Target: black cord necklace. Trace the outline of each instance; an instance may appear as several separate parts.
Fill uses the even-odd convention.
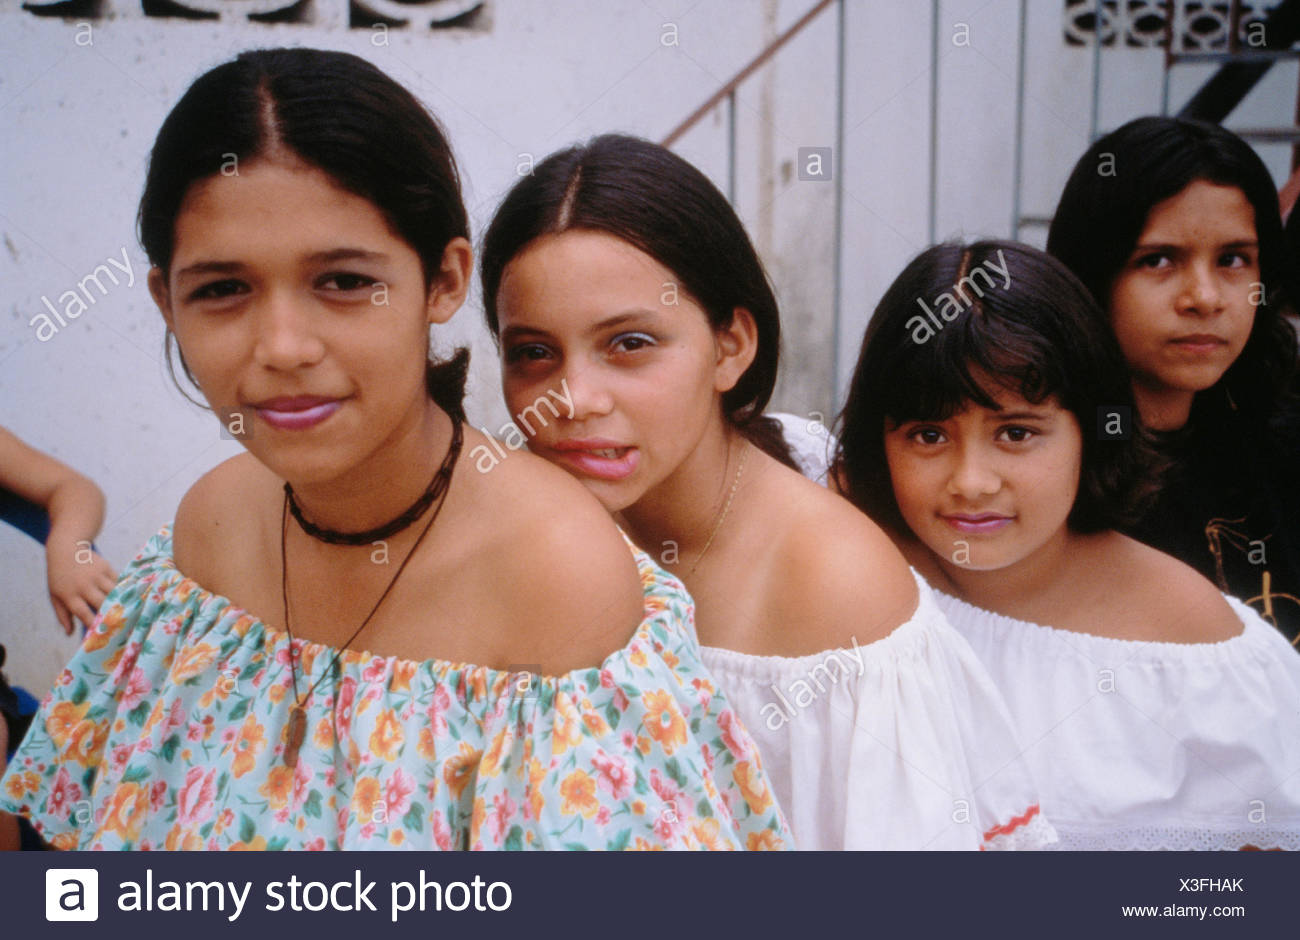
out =
[[[438,505],[387,586],[370,611],[349,638],[337,648],[331,662],[303,697],[299,695],[297,680],[297,660],[289,613],[287,555],[286,550],[289,512],[294,508],[291,490],[286,482],[285,506],[282,515],[281,546],[283,610],[285,629],[290,641],[289,654],[294,703],[290,710],[285,749],[283,756],[285,765],[292,769],[296,767],[306,728],[305,705],[326,676],[333,674],[344,651],[355,641],[377,612],[438,517],[445,502],[445,497],[463,441],[462,423],[453,415],[453,436],[448,452],[425,495],[433,494],[427,501],[421,497],[426,509],[435,498]],[[417,519],[417,515],[393,531],[399,531]],[[295,516],[302,525],[302,518],[295,512]],[[389,523],[385,530],[395,524]]]
[[[402,531],[418,520],[443,493],[450,479],[452,466],[460,451],[463,438],[461,423],[453,416],[453,439],[448,454],[423,493],[409,508],[391,521],[369,530],[356,533],[343,532],[320,527],[306,519],[296,501],[291,485],[286,481],[284,488],[288,509],[305,533],[325,543],[355,546],[368,545],[388,538]]]

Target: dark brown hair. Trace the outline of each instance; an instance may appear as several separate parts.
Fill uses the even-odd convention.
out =
[[[1121,527],[1136,519],[1155,492],[1160,465],[1147,432],[1140,426],[1122,353],[1088,291],[1060,262],[1033,248],[1013,242],[989,240],[970,244],[950,243],[933,246],[911,261],[886,292],[869,322],[844,410],[838,419],[839,449],[834,462],[849,498],[882,525],[899,532],[909,531],[898,509],[884,447],[885,430],[909,421],[942,421],[971,404],[994,409],[999,406],[984,383],[989,378],[1036,404],[1052,396],[1075,417],[1082,431],[1083,450],[1079,490],[1067,522],[1075,531],[1088,532]],[[961,295],[970,301],[959,311],[935,330],[917,300],[934,309],[941,294],[953,292],[964,283]],[[1098,414],[1127,413],[1128,439],[1104,439],[1098,432]],[[1009,283],[988,279],[981,293],[971,273],[991,262],[1008,272]]]
[[[1144,117],[1131,121],[1096,141],[1078,161],[1064,189],[1050,227],[1047,251],[1065,263],[1093,294],[1106,321],[1112,286],[1130,257],[1152,208],[1199,180],[1238,188],[1253,208],[1265,302],[1257,306],[1253,328],[1243,351],[1215,385],[1195,395],[1197,411],[1211,405],[1215,410],[1228,404],[1251,424],[1260,427],[1278,410],[1295,375],[1297,351],[1296,334],[1282,313],[1288,301],[1296,302],[1295,261],[1288,262],[1277,192],[1265,164],[1245,141],[1218,125],[1171,117]]]
[[[138,216],[139,239],[152,264],[167,273],[172,260],[176,219],[187,191],[196,182],[215,175],[233,159],[245,162],[281,149],[326,173],[341,187],[375,204],[394,231],[419,255],[427,289],[440,268],[449,241],[470,234],[456,165],[445,136],[434,117],[405,89],[369,62],[348,53],[301,48],[249,50],[198,77],[165,119],[153,147]],[[430,394],[444,410],[461,416],[469,353],[461,348],[446,362],[429,361],[426,378]],[[170,354],[172,335],[167,333],[167,366],[176,380]],[[188,380],[197,386],[182,355],[180,364]]]
[[[636,137],[611,134],[548,156],[510,190],[489,226],[482,245],[481,272],[486,321],[494,337],[499,333],[497,294],[505,267],[537,237],[572,230],[597,230],[618,237],[655,259],[678,278],[683,289],[704,311],[715,331],[730,326],[737,307],[750,311],[759,334],[755,359],[733,387],[721,396],[725,418],[758,447],[787,465],[796,468],[777,421],[763,415],[776,381],[781,343],[778,305],[758,255],[730,204],[701,171],[667,149]]]

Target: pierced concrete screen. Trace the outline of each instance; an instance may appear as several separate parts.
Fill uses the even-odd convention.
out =
[[[486,29],[484,14],[486,0],[27,0],[21,6],[32,14],[84,21],[139,18],[209,21],[287,23],[359,29],[383,25],[389,28],[425,31],[433,29]]]
[[[1067,45],[1091,45],[1099,40],[1103,46],[1136,48],[1165,46],[1169,22],[1169,0],[1103,0],[1098,18],[1096,0],[1066,0],[1064,11],[1064,38]],[[1174,52],[1220,52],[1229,50],[1229,37],[1232,31],[1230,1],[1210,2],[1206,0],[1174,0],[1172,31]],[[1239,47],[1246,50],[1259,43],[1253,41],[1262,34],[1263,20],[1282,0],[1243,0],[1237,29]]]

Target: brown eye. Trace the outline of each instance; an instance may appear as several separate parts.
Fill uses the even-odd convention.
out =
[[[613,340],[612,346],[616,351],[625,352],[634,352],[654,345],[654,338],[644,333],[630,333],[620,335]]]
[[[1022,443],[1027,441],[1036,436],[1037,432],[1032,429],[1021,426],[1008,426],[999,432],[1000,436],[1005,436],[1005,439],[1013,443]]]
[[[548,350],[544,346],[534,343],[517,345],[509,349],[506,354],[506,363],[528,362],[544,360],[548,355]]]
[[[909,433],[908,437],[919,443],[927,445],[934,445],[942,442],[944,438],[942,433],[939,429],[931,427],[922,427],[915,429]]]
[[[331,289],[343,293],[373,286],[378,283],[375,279],[359,274],[339,272],[328,275],[318,283],[323,286],[333,283],[337,286]]]
[[[225,279],[211,282],[200,287],[190,294],[188,299],[192,301],[211,299],[223,299],[241,292],[245,286],[239,281],[232,279]]]

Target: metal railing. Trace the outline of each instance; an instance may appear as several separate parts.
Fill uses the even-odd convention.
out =
[[[773,39],[661,139],[670,148],[721,106],[726,108],[726,194],[734,205],[737,197],[737,90],[801,33],[833,7],[836,12],[834,118],[834,153],[839,171],[834,176],[832,346],[834,361],[832,381],[834,395],[842,390],[839,352],[841,347],[845,153],[846,24],[848,0],[816,0],[803,15]],[[1179,0],[1166,0],[1164,59],[1161,93],[1162,113],[1170,113],[1170,73],[1176,64],[1221,61],[1222,67],[1197,90],[1181,113],[1188,112],[1198,100],[1211,98],[1230,112],[1274,61],[1300,58],[1300,49],[1293,49],[1289,29],[1300,20],[1296,15],[1300,0],[1287,0],[1269,13],[1269,22],[1278,25],[1267,48],[1242,49],[1238,37],[1242,14],[1240,0],[1231,0],[1229,51],[1225,52],[1180,52],[1174,45]],[[1024,227],[1044,228],[1050,224],[1050,216],[1023,213],[1022,180],[1024,174],[1028,0],[1018,0],[1013,157],[1009,235],[1020,240]],[[937,238],[941,23],[940,0],[930,0],[929,89],[927,239],[932,244]],[[1103,63],[1104,25],[1108,17],[1103,0],[1094,0],[1092,62],[1089,101],[1089,143],[1103,134],[1100,124]],[[1256,143],[1297,141],[1292,168],[1300,167],[1300,131],[1299,127],[1242,128],[1238,134]],[[1228,81],[1236,97],[1213,91]],[[1297,90],[1297,122],[1300,126],[1300,94]]]

